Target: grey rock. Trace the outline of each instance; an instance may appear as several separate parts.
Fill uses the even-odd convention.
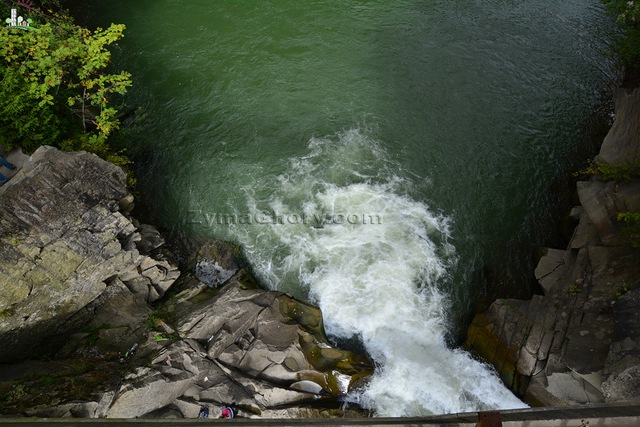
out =
[[[119,200],[119,210],[123,212],[131,212],[134,208],[135,206],[134,199],[133,195],[129,194],[128,194]]]
[[[630,93],[623,89],[619,89],[615,97],[615,103],[616,117],[613,125],[604,140],[599,154],[597,159],[611,164],[633,163],[640,161],[640,121],[637,120],[640,115],[640,88],[637,88]]]
[[[536,268],[535,275],[545,292],[544,297],[535,296],[529,301],[497,300],[483,313],[476,315],[468,331],[466,345],[494,365],[507,385],[533,405],[561,406],[599,402],[616,402],[640,399],[640,337],[638,312],[640,277],[640,251],[633,248],[618,218],[618,213],[640,211],[640,181],[616,182],[603,182],[593,179],[587,182],[577,182],[577,188],[581,206],[572,209],[571,217],[580,220],[566,251],[547,250]],[[640,88],[631,93],[619,92],[616,99],[616,120],[603,144],[597,160],[612,164],[637,163],[640,159]]]
[[[586,182],[577,182],[578,195],[587,215],[597,231],[599,237],[604,244],[614,246],[623,244],[622,239],[618,236],[615,218],[616,213],[614,200],[612,200],[615,183],[611,182],[603,182],[590,181]]]
[[[316,308],[279,293],[245,288],[243,284],[247,274],[241,270],[216,294],[211,293],[211,300],[196,305],[188,302],[196,298],[188,291],[179,305],[186,304],[188,309],[175,308],[174,313],[185,313],[179,320],[178,332],[183,337],[197,341],[206,349],[208,358],[218,361],[228,367],[239,370],[252,377],[289,386],[295,381],[312,380],[321,385],[326,393],[336,395],[344,394],[347,390],[337,390],[333,371],[343,370],[345,375],[354,375],[371,369],[370,362],[354,354],[333,348],[323,335],[321,312]],[[316,367],[322,361],[322,371]]]
[[[598,231],[589,217],[589,216],[584,213],[584,208],[581,213],[578,225],[574,230],[574,232],[570,242],[570,249],[578,249],[589,246],[601,246],[602,242],[598,235]]]
[[[140,256],[136,252],[122,252],[118,238],[131,231],[131,225],[117,210],[117,201],[127,194],[124,184],[124,174],[120,169],[86,153],[68,154],[44,146],[35,152],[31,159],[11,181],[0,189],[0,229],[4,230],[0,238],[0,286],[4,290],[0,296],[0,311],[7,313],[0,324],[0,335],[5,343],[0,350],[0,360],[8,360],[29,355],[57,335],[66,333],[59,325],[102,293],[106,287],[105,280],[118,273],[122,265],[134,264]],[[62,197],[68,203],[58,203]]]
[[[623,183],[590,181],[577,183],[578,195],[585,212],[594,226],[602,243],[607,246],[623,246],[628,244],[625,237],[620,232],[622,225],[617,219],[618,213],[623,212],[640,210],[640,181],[627,182]]]
[[[150,372],[146,369],[140,369],[135,376],[126,379],[136,381],[127,385],[120,391],[114,403],[106,414],[107,418],[136,418],[167,406],[182,394],[195,381],[182,371],[174,370],[168,368],[161,371]]]
[[[619,299],[620,294],[640,281],[639,251],[627,247],[587,246],[577,251],[569,248],[564,254],[554,251],[548,252],[536,271],[541,282],[556,274],[554,280],[546,283],[545,296],[534,296],[530,301],[496,300],[486,312],[476,315],[468,332],[467,345],[495,366],[506,384],[534,405],[568,405],[623,400],[635,397],[638,392],[638,382],[634,374],[638,366],[637,325],[637,304],[635,292],[628,291]]]
[[[216,242],[209,242],[201,245],[197,249],[194,270],[196,277],[204,283],[210,286],[218,286],[223,284],[237,272],[240,268],[236,260],[238,253],[238,248],[224,243]]]
[[[231,400],[239,403],[242,416],[342,416],[331,413],[344,393],[364,383],[374,368],[370,359],[331,346],[324,334],[320,309],[281,293],[259,290],[254,279],[234,260],[239,249],[223,243],[210,242],[200,246],[196,258],[210,266],[197,271],[209,281],[206,285],[191,274],[182,275],[173,263],[163,258],[159,249],[165,241],[155,228],[137,223],[128,213],[133,201],[126,189],[124,173],[118,168],[86,153],[65,153],[48,147],[40,148],[8,184],[0,188],[0,313],[1,362],[10,362],[43,351],[57,352],[58,361],[43,364],[61,388],[31,384],[51,403],[28,406],[21,414],[36,416],[129,418],[134,417],[193,418],[204,404],[216,415]],[[75,372],[95,387],[89,395],[87,390],[72,390],[78,385],[64,376],[64,368]],[[15,381],[24,370],[22,365],[6,365],[0,371],[0,381]],[[181,292],[152,309],[148,302],[160,299],[177,280]],[[74,393],[83,394],[83,400],[71,398]]]
[[[114,295],[112,291],[120,292],[127,289],[121,286],[123,281],[113,280],[121,275],[127,279],[125,284],[136,283],[136,272],[143,271],[138,267],[149,258],[140,254],[134,244],[138,237],[135,226],[128,217],[128,213],[119,211],[123,201],[131,199],[125,184],[125,174],[121,169],[88,153],[65,153],[51,147],[40,147],[8,183],[0,188],[0,314],[0,337],[4,344],[0,349],[0,362],[7,362],[54,351],[62,345],[67,337],[91,321],[101,304],[105,303]],[[158,295],[163,294],[176,275],[172,272],[170,278],[165,274],[157,281]],[[174,271],[175,267],[166,265],[166,260],[160,264],[166,271]]]
[[[130,291],[132,293],[137,295],[141,295],[145,300],[150,301],[149,295],[152,285],[150,279],[141,275],[132,277],[128,273],[125,277],[120,278]]]
[[[200,282],[183,277],[182,282],[194,284],[168,301],[165,311],[175,317],[174,326],[179,338],[157,352],[146,352],[152,355],[151,361],[126,378],[112,405],[107,412],[108,417],[184,416],[195,417],[201,405],[205,405],[213,412],[219,413],[225,403],[233,401],[239,403],[241,417],[277,413],[277,408],[293,407],[296,412],[305,406],[316,406],[319,400],[334,401],[349,390],[338,387],[338,376],[349,384],[349,378],[369,375],[373,367],[368,359],[330,346],[322,334],[322,320],[318,309],[280,293],[264,291],[253,287],[253,280],[242,269],[220,289],[213,289]]]
[[[141,239],[141,237],[139,233],[135,232],[136,233],[133,233],[129,236],[122,242],[121,241],[122,247],[123,249],[127,251],[131,251],[137,248],[137,244]]]
[[[534,272],[536,278],[545,291],[545,292],[549,292],[565,271],[565,259],[564,261],[565,252],[560,250],[552,249],[546,249],[544,254],[541,258]]]
[[[150,225],[146,224],[139,224],[138,228],[138,232],[140,235],[140,241],[137,242],[138,249],[144,254],[148,254],[162,246],[165,242],[164,238],[156,228]]]
[[[635,401],[640,399],[640,313],[638,309],[640,302],[640,288],[638,283],[632,284],[623,283],[616,300],[612,305],[615,327],[611,346],[608,353],[604,370],[602,388],[607,402]]]

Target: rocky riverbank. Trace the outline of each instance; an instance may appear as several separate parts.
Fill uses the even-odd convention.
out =
[[[220,242],[192,243],[187,268],[179,268],[162,235],[152,226],[139,223],[131,214],[135,201],[126,188],[123,171],[89,153],[66,153],[44,146],[27,159],[12,179],[0,188],[0,394],[0,416],[195,418],[205,406],[215,417],[226,402],[237,401],[242,417],[322,417],[367,415],[357,408],[344,410],[342,398],[349,391],[364,384],[374,367],[369,359],[331,346],[324,334],[320,310],[285,294],[261,290],[237,258],[238,249]],[[637,307],[640,300],[640,250],[633,247],[618,218],[618,213],[640,211],[640,181],[635,179],[607,181],[597,176],[576,185],[580,204],[570,214],[579,222],[567,249],[547,249],[534,272],[545,293],[528,300],[498,300],[472,321],[466,345],[495,366],[505,383],[532,405],[561,406],[586,403],[630,401],[640,399],[640,334]],[[614,166],[640,162],[640,89],[619,92],[616,101],[616,120],[603,145],[598,159]]]
[[[243,417],[315,417],[344,415],[341,398],[354,387],[362,385],[374,368],[367,358],[330,346],[324,334],[320,310],[281,293],[260,290],[249,273],[235,260],[236,248],[217,242],[201,244],[193,255],[193,269],[180,272],[160,233],[153,226],[141,224],[131,216],[134,200],[125,185],[125,175],[119,168],[87,153],[66,153],[50,147],[41,147],[26,161],[12,179],[0,188],[0,338],[0,416],[94,417],[196,417],[204,406],[216,417],[225,403],[236,401]]]
[[[503,299],[495,301],[486,312],[476,315],[468,331],[466,346],[493,365],[509,387],[532,405],[561,406],[589,403],[637,401],[640,397],[640,319],[637,308],[640,302],[640,251],[626,233],[624,223],[617,217],[622,212],[640,212],[640,180],[634,178],[610,180],[605,176],[592,176],[589,180],[576,183],[580,203],[570,214],[578,223],[568,247],[564,249],[546,249],[535,271],[535,275],[544,291],[544,295],[536,295],[530,300]],[[623,171],[627,166],[640,163],[640,89],[619,89],[615,101],[615,122],[603,142],[597,161],[609,165],[611,170]]]

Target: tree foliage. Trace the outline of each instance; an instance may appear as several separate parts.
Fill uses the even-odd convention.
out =
[[[585,175],[598,177],[604,181],[628,181],[640,178],[640,162],[624,162],[617,164],[613,164],[602,161],[589,161],[587,167],[574,174],[577,176]]]
[[[93,31],[75,24],[69,16],[63,13],[51,14],[39,10],[33,12],[32,30],[28,31],[9,26],[0,27],[0,70],[2,82],[0,86],[0,144],[10,147],[18,144],[28,152],[44,144],[54,145],[69,149],[84,149],[106,157],[114,154],[106,142],[109,135],[119,127],[117,102],[131,84],[131,75],[124,71],[113,73],[107,72],[111,57],[110,47],[123,37],[124,24],[112,24],[107,29],[98,28]]]
[[[626,66],[636,67],[640,67],[640,0],[601,0],[609,12],[615,15],[617,23],[620,29],[620,34],[614,41],[613,48],[621,63]]]
[[[640,248],[640,212],[636,211],[626,211],[618,213],[617,217],[618,221],[622,222],[624,226],[622,230],[623,235],[627,238],[631,247]]]

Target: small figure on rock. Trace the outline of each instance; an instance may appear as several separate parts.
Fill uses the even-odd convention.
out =
[[[0,155],[0,165],[2,165],[12,170],[15,169],[15,166],[2,157]],[[1,172],[0,175],[0,183],[4,183],[8,181],[8,178],[4,175]]]
[[[232,404],[225,405],[225,406],[222,410],[220,418],[228,419],[232,419],[236,417],[238,413],[238,410],[235,402],[230,403]]]
[[[209,416],[209,410],[206,406],[202,406],[198,415],[198,418],[208,418]]]

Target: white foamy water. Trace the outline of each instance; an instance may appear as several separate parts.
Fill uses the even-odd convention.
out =
[[[290,172],[277,178],[268,200],[258,200],[248,188],[247,199],[252,218],[270,219],[232,227],[234,235],[243,245],[249,259],[263,282],[272,288],[307,296],[322,309],[328,334],[340,338],[358,337],[376,362],[377,368],[368,389],[348,398],[374,410],[378,416],[412,416],[526,406],[507,390],[489,367],[475,360],[464,351],[449,348],[446,342],[448,301],[445,287],[450,273],[456,266],[456,252],[450,238],[450,219],[433,211],[423,202],[414,200],[402,192],[409,184],[395,175],[375,141],[358,130],[351,130],[333,138],[311,139],[307,156],[290,160]]]

